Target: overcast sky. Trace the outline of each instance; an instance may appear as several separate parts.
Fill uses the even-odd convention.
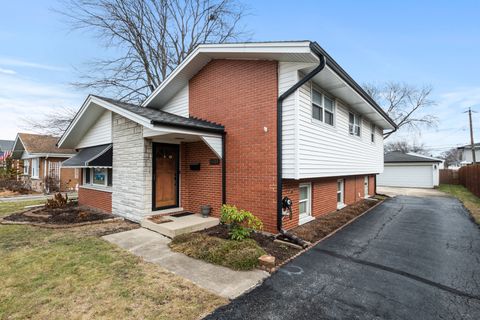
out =
[[[468,1],[391,1],[252,1],[244,1],[249,8],[250,14],[244,22],[247,28],[252,34],[252,40],[316,40],[358,83],[393,81],[401,81],[416,85],[432,85],[434,89],[433,97],[439,104],[425,111],[439,116],[440,122],[437,128],[424,130],[420,133],[402,132],[395,137],[405,136],[420,143],[424,143],[434,154],[469,141],[467,115],[463,113],[469,105],[480,112],[480,66],[478,62],[480,55],[480,1]],[[68,84],[78,79],[78,70],[86,61],[115,53],[111,50],[107,53],[95,37],[85,32],[71,32],[60,16],[51,9],[59,7],[59,1],[30,1],[25,2],[13,1],[2,1],[0,15],[0,139],[14,139],[16,132],[23,130],[19,119],[27,115],[40,115],[47,110],[68,106],[79,107],[88,93],[79,91]],[[480,113],[474,115],[475,138],[480,139]]]

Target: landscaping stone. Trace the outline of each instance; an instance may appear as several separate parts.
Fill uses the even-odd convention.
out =
[[[262,256],[258,258],[260,267],[265,269],[268,270],[275,268],[275,257],[270,255],[262,255]]]

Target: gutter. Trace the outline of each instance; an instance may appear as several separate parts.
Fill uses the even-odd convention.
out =
[[[282,236],[304,247],[308,246],[307,242],[283,230],[283,210],[282,203],[283,189],[282,180],[283,175],[282,168],[283,161],[282,148],[282,132],[283,110],[283,101],[303,85],[324,69],[326,62],[325,56],[319,48],[318,44],[310,42],[310,48],[319,59],[319,65],[313,70],[277,98],[277,230]]]

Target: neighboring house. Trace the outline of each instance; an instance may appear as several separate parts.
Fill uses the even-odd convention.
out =
[[[432,188],[439,185],[439,170],[443,160],[412,153],[390,152],[385,154],[384,161],[385,165],[383,173],[378,176],[377,180],[378,186],[405,187]]]
[[[472,145],[466,145],[464,146],[456,148],[460,151],[460,165],[463,166],[468,165],[473,163]],[[480,163],[480,143],[475,143],[474,146],[476,161],[478,163]]]
[[[5,164],[5,160],[10,154],[13,147],[14,141],[10,140],[0,140],[0,167],[3,167]]]
[[[12,155],[14,159],[17,159],[19,164],[18,168],[21,180],[25,181],[34,190],[40,192],[68,191],[77,189],[79,180],[80,170],[76,169],[61,169],[61,163],[76,153],[75,149],[68,149],[55,147],[59,137],[44,135],[22,133],[18,133],[12,149],[13,151]]]
[[[219,216],[222,203],[228,203],[250,211],[262,220],[266,231],[275,232],[281,228],[288,229],[311,220],[315,217],[353,203],[375,193],[374,177],[383,170],[383,130],[392,130],[396,125],[349,75],[315,42],[301,41],[297,42],[281,42],[199,45],[140,106],[92,95],[88,96],[75,118],[59,141],[58,147],[80,149],[79,153],[64,163],[67,167],[82,168],[82,184],[79,190],[79,202],[138,221],[149,215],[177,211],[199,212],[201,205],[212,205],[214,216]],[[293,218],[282,219],[282,197],[293,199]]]

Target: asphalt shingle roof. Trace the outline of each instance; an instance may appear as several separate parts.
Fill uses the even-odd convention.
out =
[[[14,143],[14,141],[12,140],[0,140],[0,151],[7,151],[12,150]]]
[[[57,147],[56,144],[59,138],[54,136],[34,134],[24,133],[19,133],[18,135],[22,143],[25,150],[29,153],[41,153],[74,154],[77,152],[73,149],[62,149]]]
[[[384,162],[387,163],[393,163],[420,162],[441,162],[441,160],[435,159],[428,157],[424,157],[419,155],[415,155],[399,152],[390,152],[385,154],[384,158]]]
[[[113,99],[99,96],[94,96],[96,97],[131,112],[150,120],[152,124],[169,125],[189,128],[209,131],[220,132],[224,132],[224,127],[219,124],[196,118],[191,117],[189,118],[180,116],[148,107],[143,107],[138,105],[127,103]]]

